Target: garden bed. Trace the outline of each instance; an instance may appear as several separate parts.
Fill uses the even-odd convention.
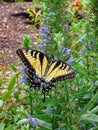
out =
[[[28,7],[33,6],[35,5],[31,2],[25,2],[17,3],[19,2],[14,3],[10,3],[4,2],[0,4],[0,21],[1,19],[0,24],[0,64],[4,64],[8,65],[8,64],[12,63],[16,64],[17,63],[16,60],[17,62],[16,56],[16,52],[17,48],[20,48],[21,46],[22,38],[25,34],[29,34],[31,36],[32,40],[33,43],[34,39],[35,34],[36,36],[37,30],[33,28],[32,27],[32,26],[28,24],[26,24],[26,21],[28,21],[28,19],[26,19],[22,16],[18,17],[13,17],[12,14],[16,14],[17,13],[22,12],[28,8]]]

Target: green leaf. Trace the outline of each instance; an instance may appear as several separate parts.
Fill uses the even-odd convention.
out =
[[[98,80],[95,81],[95,86],[98,86]]]
[[[4,130],[5,126],[5,124],[4,123],[0,123],[0,130]]]
[[[26,117],[25,119],[20,120],[16,123],[19,125],[20,124],[27,124],[28,123],[28,119]]]
[[[98,111],[98,104],[97,106],[93,108],[90,112],[93,114],[97,113]]]
[[[41,126],[50,130],[52,129],[52,124],[46,122],[42,120],[39,120],[38,118],[38,124]]]
[[[79,120],[80,121],[95,122],[98,122],[98,115],[94,114],[84,114],[84,116],[83,114]]]
[[[39,0],[33,0],[33,3],[38,4],[39,4]]]
[[[13,77],[8,86],[8,91],[12,90],[16,82],[16,74],[15,77]]]
[[[0,99],[0,106],[1,108],[3,104],[3,100]]]
[[[29,35],[24,35],[23,40],[23,48],[31,48],[32,47],[31,38]]]
[[[6,101],[10,96],[12,92],[13,91],[9,91],[5,93],[2,97],[3,101]]]
[[[15,72],[17,71],[16,65],[15,67],[13,64],[10,64],[11,69]]]
[[[11,126],[9,126],[4,130],[14,130],[13,125],[9,125]]]
[[[85,104],[85,106],[82,110],[79,115],[80,116],[84,114],[92,107],[95,102],[96,104],[96,102],[98,99],[98,90],[95,95],[93,97],[87,104],[86,106]]]

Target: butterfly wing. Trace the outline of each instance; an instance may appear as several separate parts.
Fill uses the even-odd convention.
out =
[[[75,73],[74,71],[68,64],[61,61],[54,61],[52,60],[48,66],[47,72],[45,76],[45,80],[46,82],[43,87],[42,91],[44,95],[44,101],[45,99],[45,93],[49,91],[53,87],[56,82],[61,81],[67,79],[74,78],[76,74]]]
[[[30,87],[33,87],[35,89],[39,89],[41,87],[41,83],[42,77],[43,77],[47,67],[48,63],[47,57],[42,53],[38,51],[34,50],[26,49],[18,49],[16,52],[23,62],[27,69],[28,80],[30,84]]]
[[[49,67],[49,69],[45,77],[46,77],[46,81],[49,82],[53,82],[53,83],[67,79],[69,79],[75,77],[75,75],[76,75],[74,71],[68,64],[61,61],[52,61]]]
[[[28,69],[30,71],[32,67],[32,71],[34,71],[39,78],[42,78],[43,77],[47,67],[48,63],[47,57],[42,53],[38,51],[34,50],[26,49],[19,49],[16,51],[19,57],[20,57],[24,64]]]

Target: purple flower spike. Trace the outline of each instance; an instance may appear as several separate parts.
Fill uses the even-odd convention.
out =
[[[54,60],[56,61],[60,60],[55,56],[54,55]]]
[[[62,50],[63,56],[65,56],[70,53],[71,50],[68,48],[63,48]]]
[[[32,123],[32,126],[36,127],[37,129],[38,127],[38,120],[36,118],[32,118],[32,116],[30,114],[28,117],[28,121]]]
[[[26,73],[27,71],[25,66],[24,66],[20,68],[21,73],[22,71],[19,82],[22,83],[27,83],[27,77]]]
[[[51,10],[51,8],[48,8],[48,10]]]
[[[70,29],[68,24],[67,23],[63,25],[67,28],[66,29],[67,33]]]
[[[43,47],[42,40],[41,42],[38,46],[43,50],[45,50],[44,45]]]
[[[78,54],[84,55],[84,54],[83,50],[80,50]]]
[[[22,73],[19,81],[21,83],[27,83],[27,79],[26,81],[27,78],[25,73]]]
[[[48,22],[50,18],[51,17],[46,17],[45,16],[44,21],[47,21]]]
[[[47,34],[43,33],[40,34],[43,38],[48,39],[51,37]]]
[[[35,120],[33,117],[32,124],[33,126],[38,127],[38,121],[35,117]]]
[[[70,57],[67,62],[67,64],[70,64],[75,61],[74,60],[72,57]]]
[[[78,42],[78,43],[82,43],[84,46],[85,42],[85,39],[81,38],[83,39],[79,39]]]
[[[92,122],[93,125],[96,129],[97,127],[97,126],[96,122]]]
[[[49,33],[49,29],[47,25],[44,25],[43,27],[39,29],[39,31],[41,34],[47,32],[45,33]]]
[[[51,43],[46,39],[45,39],[41,41],[43,42],[41,43],[45,43],[47,45]]]
[[[70,29],[71,28],[66,27],[66,28],[67,33]]]
[[[85,63],[84,58],[83,60],[82,58],[80,62],[85,65]]]
[[[86,130],[85,125],[86,124],[82,124],[81,123],[80,128],[82,128],[82,130]]]
[[[63,25],[66,27],[70,26],[66,23]]]
[[[24,66],[23,65],[20,69],[20,71],[24,72],[25,71],[26,73],[26,67]]]

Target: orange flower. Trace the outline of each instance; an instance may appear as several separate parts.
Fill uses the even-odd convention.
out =
[[[71,3],[73,8],[78,11],[78,10],[82,10],[82,6],[83,7],[81,3],[81,0],[72,0],[72,2]]]
[[[33,22],[34,25],[38,30],[40,27],[43,15],[43,11],[42,13],[39,7],[35,7],[27,9],[27,13],[28,13],[30,18]]]

